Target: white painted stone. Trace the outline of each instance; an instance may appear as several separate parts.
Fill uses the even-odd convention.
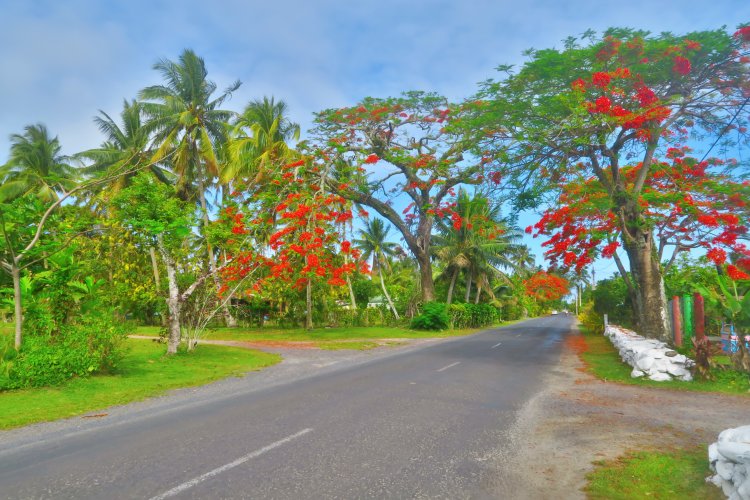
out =
[[[709,460],[711,468],[716,474],[708,478],[709,482],[721,487],[725,495],[731,500],[750,500],[750,425],[724,430],[719,434],[717,443],[710,444],[708,451]]]
[[[675,379],[686,381],[692,380],[692,375],[689,369],[695,364],[691,359],[670,349],[668,345],[656,339],[647,339],[633,332],[614,325],[608,325],[605,332],[619,353],[621,359],[632,367],[631,377],[645,376],[653,380],[662,381]]]

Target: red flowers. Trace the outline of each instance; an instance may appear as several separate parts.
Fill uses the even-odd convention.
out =
[[[742,271],[734,265],[727,265],[727,275],[733,280],[746,280],[750,279],[750,275]]]
[[[718,227],[718,222],[716,218],[716,217],[709,215],[700,215],[697,219],[699,223],[708,227]]]
[[[714,263],[714,264],[719,265],[723,264],[726,260],[727,254],[723,249],[717,248],[713,248],[708,251],[706,255],[707,259]]]
[[[645,86],[641,86],[637,89],[636,98],[640,103],[642,107],[649,106],[656,103],[658,99],[653,91],[649,88]]]
[[[734,33],[734,37],[744,42],[750,42],[750,26],[744,26]]]
[[[681,56],[676,56],[674,59],[674,65],[672,69],[674,72],[684,76],[689,74],[691,70],[691,64],[689,60]]]
[[[612,103],[609,98],[605,96],[600,96],[602,97],[597,98],[595,102],[595,111],[599,113],[607,113],[611,108]]]
[[[364,163],[367,164],[373,164],[378,162],[379,161],[379,157],[375,154],[370,154],[369,156],[365,158]]]
[[[601,253],[602,257],[608,258],[612,258],[614,255],[617,249],[620,245],[619,242],[612,242],[608,244],[603,248]]]
[[[609,74],[604,72],[595,72],[592,76],[592,81],[593,85],[598,87],[603,88],[607,87],[611,82],[611,78]]]

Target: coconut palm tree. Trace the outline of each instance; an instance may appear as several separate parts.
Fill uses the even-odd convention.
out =
[[[149,119],[146,125],[147,130],[154,133],[155,151],[151,162],[159,162],[171,154],[169,163],[177,179],[177,192],[185,199],[197,199],[202,213],[203,228],[207,227],[210,223],[206,198],[206,190],[219,175],[219,166],[215,148],[226,141],[227,124],[234,115],[231,111],[220,109],[221,105],[242,83],[237,80],[220,94],[214,97],[218,85],[208,79],[204,60],[196,55],[194,51],[187,49],[181,53],[178,62],[162,59],[153,66],[164,78],[165,84],[146,87],[139,94],[145,114]],[[209,241],[205,239],[209,268],[218,285],[216,257]],[[236,322],[225,306],[224,316],[228,326],[235,326]]]
[[[300,124],[291,122],[288,117],[288,107],[284,101],[276,101],[273,97],[251,101],[234,123],[230,145],[230,160],[220,174],[223,182],[229,182],[238,178],[249,180],[251,185],[259,184],[275,164],[295,157],[295,151],[289,147],[289,141],[298,141],[300,134]]]
[[[141,166],[147,165],[156,178],[165,183],[171,183],[171,174],[163,168],[151,162],[154,152],[150,145],[150,136],[143,122],[142,105],[135,100],[130,101],[124,100],[119,124],[105,112],[100,110],[100,115],[93,119],[105,137],[104,142],[97,148],[81,152],[75,157],[91,161],[90,165],[81,169],[83,174],[94,177],[105,176],[112,179],[109,183],[98,185],[96,190],[107,199],[129,185]]]
[[[469,302],[473,284],[477,282],[477,294],[475,299],[477,303],[483,290],[492,295],[491,281],[493,277],[504,277],[503,269],[511,269],[515,267],[511,259],[518,246],[516,242],[520,237],[520,232],[512,229],[502,220],[499,207],[491,205],[488,199],[480,195],[470,196],[465,190],[460,189],[454,210],[460,218],[460,225],[454,226],[440,225],[439,229],[440,233],[434,237],[434,255],[445,263],[444,277],[451,276],[446,301],[451,304],[457,278],[462,271],[466,277],[466,290],[465,301]]]
[[[384,280],[383,271],[390,268],[388,257],[396,254],[398,245],[387,240],[390,229],[386,227],[382,219],[376,218],[367,221],[364,229],[357,230],[360,238],[354,239],[354,243],[362,250],[362,258],[365,260],[372,258],[372,270],[373,274],[378,274],[380,279],[382,290],[396,319],[400,319],[397,311],[386,288]]]
[[[8,200],[28,194],[33,194],[45,201],[57,201],[61,195],[75,186],[75,169],[67,162],[69,158],[61,154],[61,147],[57,137],[51,137],[46,127],[41,124],[33,124],[25,127],[23,134],[13,134],[10,138],[11,144],[9,161],[0,168],[0,200]]]
[[[160,161],[172,152],[170,163],[178,178],[177,189],[182,195],[189,198],[197,194],[200,199],[201,207],[205,211],[205,189],[219,171],[215,150],[216,145],[226,140],[225,126],[235,114],[231,111],[218,109],[242,83],[237,80],[217,97],[213,97],[218,85],[208,79],[204,60],[187,48],[180,56],[178,62],[162,59],[153,68],[162,74],[166,84],[146,87],[139,94],[144,112],[148,118],[147,129],[154,132],[155,151],[152,161]]]

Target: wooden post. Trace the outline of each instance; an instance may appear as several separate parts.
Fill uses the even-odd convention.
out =
[[[705,324],[704,301],[703,297],[698,293],[694,293],[694,328],[696,340],[697,342],[701,342],[705,337]]]
[[[674,341],[676,346],[682,347],[683,343],[682,332],[682,318],[680,308],[680,297],[674,296],[672,300],[672,309],[673,325]]]

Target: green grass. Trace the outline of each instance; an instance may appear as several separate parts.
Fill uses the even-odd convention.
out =
[[[714,370],[715,380],[711,381],[695,380],[690,382],[674,381],[656,382],[643,377],[633,379],[630,375],[632,368],[623,362],[608,338],[602,335],[584,334],[586,349],[580,354],[590,373],[603,380],[642,386],[706,392],[717,392],[750,396],[750,376],[733,370]],[[720,364],[725,360],[719,359]]]
[[[301,341],[319,343],[331,341],[361,341],[397,338],[440,338],[467,335],[481,330],[479,329],[470,329],[435,331],[421,331],[395,327],[372,326],[370,327],[353,327],[319,328],[308,331],[302,328],[287,329],[273,328],[218,328],[207,331],[204,338],[214,340],[245,341]],[[160,328],[149,326],[136,327],[135,334],[155,336],[159,334]]]
[[[183,353],[170,357],[164,356],[165,346],[151,341],[128,339],[129,351],[120,365],[116,374],[74,379],[59,387],[26,389],[0,393],[0,429],[4,429],[79,415],[111,406],[123,404],[159,395],[171,389],[201,385],[223,378],[240,375],[248,371],[261,369],[279,362],[280,356],[253,350],[220,346],[202,345],[191,353]]]
[[[693,449],[664,452],[642,451],[627,454],[612,461],[596,462],[596,469],[587,476],[589,482],[585,489],[591,499],[641,499],[645,498],[664,499],[719,499],[724,498],[719,488],[705,482],[705,478],[711,473],[708,467],[707,452],[705,446]]]

